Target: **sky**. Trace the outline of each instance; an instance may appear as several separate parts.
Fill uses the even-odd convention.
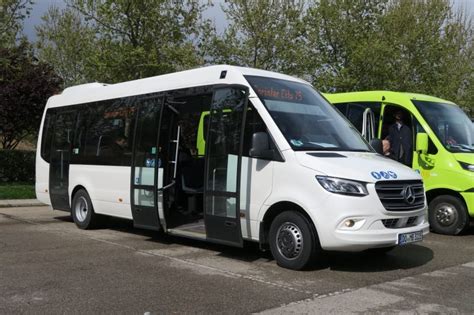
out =
[[[25,21],[24,32],[30,41],[36,41],[36,35],[35,26],[41,23],[41,18],[47,11],[49,6],[54,4],[61,8],[65,7],[65,3],[64,0],[34,0],[35,2],[32,9],[31,16]],[[204,13],[204,17],[213,20],[218,31],[221,32],[226,27],[227,23],[220,4],[224,3],[224,0],[213,0],[214,6],[210,8]],[[456,8],[462,10],[467,14],[474,18],[474,0],[451,0]]]

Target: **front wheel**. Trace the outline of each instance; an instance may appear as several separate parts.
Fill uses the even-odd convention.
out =
[[[298,212],[286,211],[278,215],[273,221],[270,227],[269,239],[271,252],[278,265],[285,268],[296,270],[300,270],[314,263],[321,250],[316,233],[308,219]]]
[[[462,200],[454,196],[446,195],[435,197],[429,204],[429,222],[432,230],[437,233],[441,234],[454,235],[460,234],[468,228],[470,222],[466,207]]]

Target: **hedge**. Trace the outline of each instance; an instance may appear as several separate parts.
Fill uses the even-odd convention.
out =
[[[35,151],[9,150],[0,150],[0,182],[29,182],[33,183],[35,179]]]

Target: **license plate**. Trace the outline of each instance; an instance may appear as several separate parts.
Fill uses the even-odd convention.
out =
[[[403,245],[411,243],[418,242],[423,240],[423,231],[415,231],[417,232],[412,232],[408,233],[398,234],[398,245]]]

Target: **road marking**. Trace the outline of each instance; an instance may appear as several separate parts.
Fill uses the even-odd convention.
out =
[[[436,271],[423,273],[413,276],[406,277],[396,280],[371,285],[353,290],[344,290],[335,294],[320,295],[312,299],[307,299],[290,303],[282,306],[265,310],[258,314],[309,314],[313,313],[330,314],[380,313],[389,312],[397,313],[404,312],[412,314],[425,313],[463,313],[466,309],[470,309],[469,305],[464,309],[459,309],[453,305],[445,305],[443,299],[438,299],[437,294],[430,299],[433,293],[433,283],[440,283],[441,288],[445,283],[451,283],[455,277],[464,278],[468,275],[471,275],[470,270],[466,271],[465,267],[474,268],[474,261],[469,263],[446,268]],[[437,277],[430,282],[420,281],[423,277]],[[445,292],[442,292],[444,298]]]
[[[474,262],[471,262],[467,263],[462,265],[462,266],[472,268],[474,268]]]

